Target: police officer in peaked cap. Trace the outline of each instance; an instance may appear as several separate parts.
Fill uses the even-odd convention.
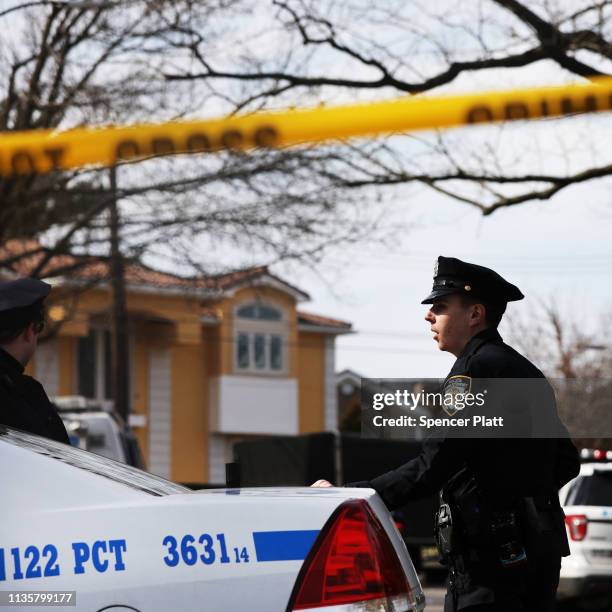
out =
[[[557,437],[522,437],[469,439],[440,435],[426,439],[419,456],[396,469],[370,480],[346,485],[375,488],[390,510],[420,498],[439,495],[440,506],[436,518],[436,539],[443,559],[450,568],[444,611],[489,612],[548,612],[554,610],[561,558],[570,554],[563,515],[558,496],[558,489],[579,473],[579,454],[559,420],[564,435]],[[421,302],[430,306],[424,318],[430,325],[439,349],[454,354],[456,360],[444,384],[444,389],[457,388],[478,380],[529,379],[550,388],[541,371],[503,341],[497,329],[508,302],[524,299],[522,292],[491,269],[440,255],[435,266],[432,292]],[[326,481],[318,481],[312,486],[332,486]],[[557,419],[554,395],[551,391],[553,411]]]
[[[62,421],[46,394],[41,384],[31,377],[24,374],[24,370],[34,353],[37,345],[38,337],[44,328],[45,320],[44,301],[52,288],[49,284],[33,278],[23,278],[0,283],[0,424],[12,427],[68,444],[69,439]]]

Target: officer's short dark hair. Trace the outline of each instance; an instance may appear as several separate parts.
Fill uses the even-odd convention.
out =
[[[479,298],[475,296],[460,294],[461,302],[464,307],[470,306],[476,304],[482,304],[485,308],[485,319],[489,327],[497,328],[501,320],[506,309],[507,303]]]
[[[0,313],[0,344],[4,344],[10,342],[19,336],[33,322],[36,326],[35,332],[40,333],[44,327],[45,319],[45,314],[44,299],[35,301],[33,304],[23,307],[10,309]]]

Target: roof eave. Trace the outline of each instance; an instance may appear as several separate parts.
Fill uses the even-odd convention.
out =
[[[126,282],[126,289],[131,292],[151,295],[152,294],[174,296],[186,296],[203,299],[217,299],[222,296],[222,292],[217,289],[204,288],[200,287],[166,287],[144,283]],[[92,279],[68,279],[64,277],[50,277],[45,279],[54,286],[81,287],[87,285]],[[108,279],[95,283],[91,288],[95,288],[110,289],[110,283]]]
[[[265,286],[277,289],[292,296],[298,302],[303,302],[310,301],[310,296],[306,293],[268,273],[257,277],[240,281],[223,291],[223,295],[229,296],[233,296],[237,291],[246,287],[260,287]]]
[[[314,333],[322,333],[330,335],[344,335],[357,333],[352,328],[340,327],[335,326],[315,325],[311,325],[303,323],[299,323],[297,327],[299,331]]]

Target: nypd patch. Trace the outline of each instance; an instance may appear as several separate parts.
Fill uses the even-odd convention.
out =
[[[465,407],[464,399],[466,394],[470,393],[472,381],[471,377],[463,375],[456,375],[448,378],[445,383],[443,391],[443,402],[442,406],[444,410],[451,418]]]

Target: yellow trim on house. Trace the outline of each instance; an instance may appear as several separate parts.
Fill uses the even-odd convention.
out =
[[[325,366],[325,336],[317,333],[301,333],[302,341],[299,347],[299,433],[303,434],[324,431]]]
[[[207,441],[208,435],[208,379],[205,375],[205,348],[201,342],[199,345],[174,345],[171,350],[171,377],[172,381],[171,410],[172,433],[171,440],[171,479],[182,482],[193,483],[207,483],[208,469]]]
[[[202,298],[202,294],[169,295],[161,290],[157,293],[149,287],[146,292],[130,288],[127,297],[132,356],[131,378],[132,414],[142,416],[144,424],[134,427],[145,462],[149,461],[152,453],[168,452],[168,475],[173,480],[190,483],[208,483],[214,461],[218,472],[229,444],[244,437],[240,431],[220,435],[226,445],[221,455],[211,444],[211,380],[245,380],[296,381],[297,387],[297,434],[323,431],[325,421],[325,332],[310,333],[299,330],[295,291],[284,291],[275,283],[253,285],[227,290],[216,300]],[[64,307],[68,317],[59,329],[56,345],[59,364],[56,383],[60,395],[78,395],[78,341],[95,328],[110,328],[111,291],[107,287],[85,290],[74,304],[69,296],[55,303]],[[281,371],[239,371],[235,364],[236,308],[255,300],[282,310],[282,323],[260,323],[282,330],[284,366]],[[169,423],[169,429],[163,425],[151,439],[152,383],[151,350],[167,355],[164,372],[169,381],[169,400],[166,406],[157,406]],[[248,319],[247,324],[256,330],[258,323]],[[247,411],[252,419],[258,415]]]

